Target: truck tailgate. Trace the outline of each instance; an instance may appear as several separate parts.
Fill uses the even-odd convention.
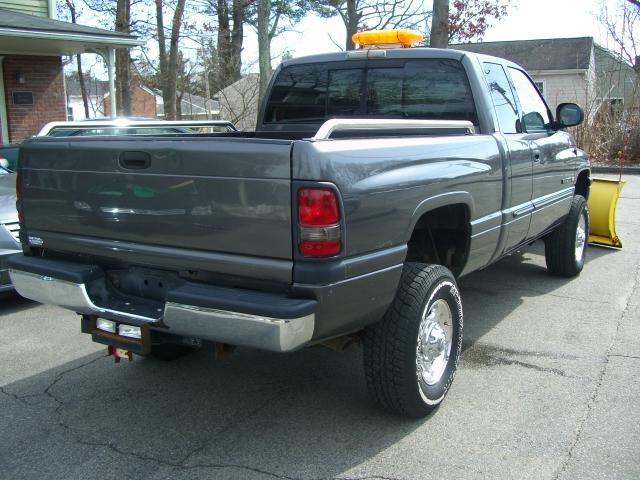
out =
[[[41,238],[46,249],[48,235],[59,238],[62,234],[146,245],[172,247],[180,249],[287,260],[292,259],[291,210],[291,141],[238,138],[152,138],[103,137],[67,139],[44,138],[28,141],[22,147],[20,163],[23,191],[23,209],[27,234]]]

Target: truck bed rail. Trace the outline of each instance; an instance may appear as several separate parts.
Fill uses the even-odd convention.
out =
[[[331,119],[323,123],[311,140],[316,141],[329,140],[334,132],[343,131],[380,131],[399,130],[420,129],[454,131],[463,135],[471,135],[475,133],[475,129],[473,123],[469,121],[429,120],[380,119]]]

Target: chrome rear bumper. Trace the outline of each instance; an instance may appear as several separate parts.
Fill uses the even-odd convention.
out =
[[[165,302],[163,307],[144,310],[144,314],[136,313],[136,308],[132,305],[128,311],[110,309],[98,305],[91,299],[86,283],[77,283],[42,274],[10,268],[9,272],[14,286],[18,293],[24,297],[43,303],[56,305],[80,313],[138,325],[145,324],[154,329],[177,335],[186,336],[279,352],[295,350],[308,344],[314,334],[315,318],[315,301],[288,299],[276,294],[256,293],[247,297],[260,299],[260,303],[250,306],[251,313],[227,310],[213,306],[193,305],[169,300]],[[270,306],[270,296],[273,303],[277,303],[281,311],[287,307],[287,301],[291,304],[292,312],[298,312],[298,316],[284,318],[256,313],[262,308],[267,312]],[[212,286],[219,298],[221,289]],[[198,286],[201,291],[207,287]]]

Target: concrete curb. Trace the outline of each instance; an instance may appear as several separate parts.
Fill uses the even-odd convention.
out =
[[[591,169],[592,173],[613,173],[617,174],[620,172],[620,168],[616,166],[616,167],[613,166],[609,167],[603,166],[592,166]],[[640,175],[640,167],[624,167],[623,172],[623,177],[625,174]]]

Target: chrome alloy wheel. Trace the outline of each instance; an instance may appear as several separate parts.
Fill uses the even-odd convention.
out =
[[[575,250],[575,258],[576,262],[580,262],[583,256],[586,243],[586,224],[585,215],[581,213],[579,220],[576,231]]]
[[[418,382],[422,389],[422,383],[430,386],[439,382],[447,366],[450,357],[453,334],[453,316],[448,302],[443,299],[438,299],[425,309],[419,328],[416,352],[416,362]]]

